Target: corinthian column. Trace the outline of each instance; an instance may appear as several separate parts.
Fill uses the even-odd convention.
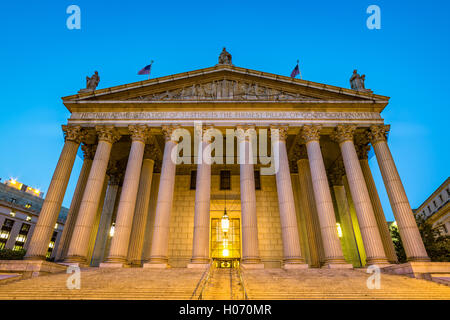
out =
[[[241,212],[242,226],[242,263],[243,267],[252,268],[264,268],[259,256],[258,233],[257,226],[256,203],[253,158],[252,145],[250,139],[250,135],[245,132],[247,130],[256,130],[252,127],[248,128],[241,127],[237,127],[237,131],[239,147],[240,177]]]
[[[208,133],[207,128],[204,128],[202,146],[198,151],[198,160],[196,185],[195,202],[194,229],[192,258],[188,268],[204,267],[210,262],[209,255],[210,207],[211,179],[211,151],[209,147],[211,141],[211,137]]]
[[[92,164],[93,159],[95,152],[95,146],[91,145],[82,145],[82,149],[84,154],[84,158],[83,163],[76,187],[74,192],[69,210],[58,247],[55,260],[57,261],[62,260],[66,257],[67,252],[70,241],[77,218],[82,198],[90,171]]]
[[[87,258],[89,247],[89,243],[103,187],[108,163],[113,143],[117,141],[120,137],[112,126],[97,126],[96,128],[98,135],[98,143],[94,158],[86,186],[70,244],[67,257],[64,261],[70,263],[79,263],[84,265],[88,263]]]
[[[300,148],[299,160],[297,160],[300,193],[299,191],[300,198],[299,201],[305,217],[305,222],[308,235],[308,241],[310,249],[310,267],[319,267],[324,258],[322,241],[320,229],[314,195],[310,169],[308,158],[307,157],[306,148],[303,144]]]
[[[353,141],[353,136],[356,126],[350,125],[338,125],[333,133],[332,137],[340,146],[350,190],[355,206],[356,213],[360,227],[366,254],[366,262],[368,265],[377,264],[388,264],[381,239],[374,213],[365,181],[358,159]]]
[[[371,171],[368,161],[368,153],[370,149],[368,138],[364,137],[358,136],[356,141],[356,150],[369,194],[375,216],[383,245],[387,258],[390,263],[398,263],[398,260],[385,216]]]
[[[142,261],[142,252],[143,248],[148,216],[150,197],[151,188],[153,175],[154,163],[157,158],[158,152],[157,146],[153,144],[149,144],[145,146],[144,155],[144,160],[143,160],[138,192],[131,236],[128,252],[128,260],[131,265],[140,266]]]
[[[389,130],[389,126],[371,126],[370,130],[369,137],[373,146],[390,202],[399,230],[406,254],[409,261],[430,261],[426,251],[406,194],[391,153],[387,144],[385,133]]]
[[[321,151],[319,142],[321,126],[315,125],[310,125],[302,127],[301,135],[305,142],[307,150],[310,167],[316,205],[322,237],[325,257],[325,267],[332,268],[352,268],[352,266],[345,261],[342,250],[340,241],[338,237],[335,215],[327,177]]]
[[[287,132],[287,127],[271,127],[271,134],[274,152],[274,156],[279,158],[279,167],[276,173],[276,180],[279,206],[280,220],[282,232],[284,260],[284,268],[288,269],[295,268],[308,268],[301,251],[296,213],[289,166],[286,146]]]
[[[173,138],[172,134],[176,128],[171,126],[163,126],[163,133],[166,139],[164,150],[163,161],[161,171],[159,189],[155,214],[155,220],[153,228],[153,234],[151,248],[151,253],[149,258],[149,262],[144,264],[144,267],[153,268],[166,268],[168,260],[167,254],[168,252],[169,228],[170,218],[172,207],[176,169],[176,163],[172,157],[172,152],[176,156],[177,142]]]
[[[114,236],[112,239],[109,254],[105,262],[100,264],[100,267],[123,267],[127,262],[127,258],[129,243],[135,208],[144,152],[145,144],[148,134],[148,130],[147,126],[140,126],[130,125],[128,128],[131,134],[131,140],[132,140],[130,152],[126,169],[116,219]]]
[[[53,233],[54,227],[61,209],[62,203],[68,183],[75,159],[79,145],[84,134],[80,126],[62,126],[65,136],[65,143],[55,170],[37,222],[26,254],[25,259],[36,260],[45,260],[49,244]]]

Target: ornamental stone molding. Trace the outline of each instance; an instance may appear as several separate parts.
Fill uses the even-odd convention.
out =
[[[300,132],[301,137],[304,141],[306,143],[313,141],[319,141],[320,139],[320,132],[323,126],[319,125],[306,125],[304,126],[303,126]]]
[[[82,150],[84,155],[84,159],[91,160],[95,159],[94,158],[97,146],[92,144],[83,144],[81,147]]]
[[[369,138],[371,143],[374,144],[381,141],[386,141],[386,136],[389,130],[390,130],[390,126],[388,125],[372,125],[369,130],[368,135]]]
[[[270,134],[271,136],[275,134],[277,134],[280,141],[286,141],[286,140],[288,136],[288,126],[278,126],[272,125],[270,128]]]
[[[274,120],[351,120],[381,120],[381,115],[377,112],[333,112],[311,111],[220,111],[190,111],[168,112],[150,112],[74,112],[71,116],[70,120],[162,120],[191,120],[214,119],[221,120],[226,119],[239,120],[237,119]]]
[[[65,137],[65,141],[72,141],[78,144],[81,143],[82,140],[86,134],[85,130],[82,129],[81,126],[62,125],[62,130],[63,130]]]
[[[340,144],[346,141],[353,141],[354,137],[354,133],[356,129],[356,125],[338,125],[330,136],[332,140],[333,140]]]
[[[115,126],[96,126],[95,128],[98,136],[98,140],[101,141],[109,142],[109,143],[113,144],[119,140],[120,139],[120,135],[114,127]]]
[[[144,143],[146,142],[149,136],[149,129],[147,126],[143,125],[130,125],[129,124],[128,129],[131,134],[131,137],[132,141],[140,141]]]

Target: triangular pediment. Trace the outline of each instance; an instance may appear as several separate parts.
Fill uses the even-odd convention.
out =
[[[96,101],[112,101],[128,103],[137,102],[143,103],[147,101],[152,103],[174,101],[192,102],[199,101],[203,102],[212,101],[216,102],[227,101],[244,102],[248,101],[255,102],[315,102],[319,101],[352,102],[358,101],[367,102],[387,103],[388,97],[376,95],[368,92],[364,92],[317,83],[233,66],[216,65],[217,66],[179,74],[103,89],[62,98],[65,104],[84,102],[94,103]]]

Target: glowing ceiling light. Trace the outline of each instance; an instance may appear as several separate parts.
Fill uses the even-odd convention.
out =
[[[225,234],[226,233],[229,231],[229,218],[226,212],[227,211],[225,211],[223,216],[221,220],[221,224],[222,230]]]
[[[112,237],[114,236],[115,231],[115,227],[113,224],[110,229],[109,236]]]
[[[227,249],[223,249],[222,254],[224,257],[228,257],[229,255],[229,250]]]

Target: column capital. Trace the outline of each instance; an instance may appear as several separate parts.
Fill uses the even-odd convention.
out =
[[[65,141],[72,141],[78,144],[79,144],[86,134],[85,130],[82,129],[81,126],[62,125],[62,129],[64,133],[65,139]]]
[[[331,135],[330,138],[340,144],[346,141],[353,141],[354,135],[354,133],[356,129],[356,125],[337,125],[335,129]]]
[[[145,146],[144,153],[144,159],[150,159],[155,161],[161,158],[160,149],[155,144],[151,143]]]
[[[173,139],[173,134],[175,130],[179,129],[179,126],[167,125],[163,125],[162,128],[162,132],[164,136],[166,142],[167,141],[172,141],[176,143],[178,142]]]
[[[131,134],[131,137],[132,141],[140,141],[144,143],[145,143],[149,136],[149,130],[148,126],[144,125],[130,125],[129,124],[128,129]]]
[[[120,135],[114,127],[115,126],[96,126],[95,128],[98,136],[98,140],[101,141],[105,141],[110,143],[113,144],[119,140],[120,139]]]
[[[215,129],[213,125],[208,125],[204,127],[202,127],[201,138],[202,136],[202,142],[211,142],[212,140],[212,131],[216,130]]]
[[[286,140],[288,136],[288,126],[286,125],[271,125],[270,128],[270,134],[271,136],[277,132],[278,129],[278,133],[279,139],[281,141],[286,141]]]
[[[334,165],[330,172],[328,176],[330,183],[333,186],[343,186],[343,177],[345,174],[345,169],[344,164],[342,159],[339,159]]]
[[[358,158],[360,160],[364,159],[368,159],[368,151],[369,153],[371,147],[369,143],[370,142],[368,136],[367,132],[366,134],[360,135],[356,135],[355,138],[355,147]]]
[[[369,138],[371,143],[374,144],[381,141],[386,141],[386,136],[389,130],[390,130],[390,126],[388,125],[372,125],[369,130],[368,135]]]
[[[85,144],[83,143],[81,147],[82,150],[84,155],[84,159],[91,160],[95,159],[94,158],[97,146],[92,144]]]
[[[317,141],[317,143],[320,139],[320,132],[323,126],[319,125],[304,125],[301,130],[300,133],[301,137],[305,142],[306,143],[313,141]]]
[[[239,141],[245,140],[248,141],[250,140],[250,136],[254,133],[255,135],[256,133],[255,125],[237,125],[236,128],[236,136],[237,136]]]

